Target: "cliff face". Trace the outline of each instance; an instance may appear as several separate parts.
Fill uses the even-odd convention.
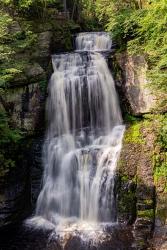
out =
[[[22,33],[25,25],[29,25],[36,38],[32,47],[24,50],[18,50],[14,57],[15,62],[24,61],[21,72],[9,82],[7,89],[3,94],[0,106],[2,111],[3,110],[8,113],[9,118],[13,126],[22,133],[22,139],[16,144],[17,148],[14,148],[15,144],[11,150],[15,163],[12,167],[0,170],[0,228],[20,221],[28,215],[38,195],[42,172],[41,156],[42,152],[43,137],[45,129],[45,102],[47,94],[47,84],[52,71],[51,60],[51,54],[57,52],[70,50],[72,46],[72,34],[75,28],[74,24],[61,14],[56,13],[47,20],[37,20],[31,21],[17,18],[10,27],[11,34],[17,32]],[[3,149],[5,153],[7,150]],[[9,157],[13,158],[10,154]]]
[[[124,141],[118,168],[118,208],[119,220],[133,226],[134,233],[136,244],[144,249],[150,245],[156,249],[165,249],[167,223],[166,222],[167,216],[166,212],[167,206],[167,193],[166,189],[167,185],[166,170],[166,151],[160,141],[160,134],[166,121],[164,123],[164,115],[159,115],[151,114],[141,118],[131,117],[127,118],[126,122],[127,128],[125,132]]]
[[[116,75],[117,82],[120,87],[122,91],[124,96],[123,96],[126,101],[127,111],[134,115],[140,115],[148,113],[159,113],[167,111],[166,103],[167,95],[159,90],[155,89],[151,83],[151,81],[148,76],[148,64],[144,55],[130,55],[126,52],[121,53],[117,53],[115,56],[116,70]]]
[[[166,180],[167,173],[165,141],[166,135],[166,108],[167,98],[166,94],[154,89],[150,83],[148,76],[148,65],[144,55],[130,56],[125,52],[124,53],[115,53],[113,66],[116,83],[120,96],[120,100],[127,128],[125,134],[122,151],[119,163],[118,180],[118,202],[119,220],[134,226],[133,227],[137,246],[143,249],[149,246],[151,237],[153,237],[153,242],[151,239],[151,244],[154,249],[164,249],[166,238],[165,233],[167,229],[166,216],[167,201]]]

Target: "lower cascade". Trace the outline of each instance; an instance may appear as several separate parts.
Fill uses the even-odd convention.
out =
[[[44,167],[43,186],[37,201],[36,214],[32,221],[36,219],[40,223],[44,222],[55,226],[57,229],[64,230],[70,226],[75,230],[75,226],[82,228],[82,225],[87,224],[86,229],[90,229],[88,225],[97,225],[116,222],[117,218],[115,182],[115,176],[117,163],[121,149],[123,136],[125,127],[122,124],[122,119],[118,100],[113,79],[107,64],[105,57],[105,52],[111,49],[111,41],[110,36],[106,33],[102,32],[92,33],[81,33],[76,36],[76,51],[72,53],[57,54],[52,56],[52,61],[54,72],[51,77],[49,85],[49,93],[46,111],[48,115],[48,127],[45,140],[43,157]]]

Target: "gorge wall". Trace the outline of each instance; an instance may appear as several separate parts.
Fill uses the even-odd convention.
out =
[[[11,122],[15,129],[22,133],[22,137],[20,141],[11,147],[10,151],[12,154],[8,155],[8,161],[1,156],[0,179],[0,228],[16,223],[20,221],[30,214],[35,203],[40,189],[41,176],[43,171],[41,162],[42,154],[42,148],[45,125],[45,102],[47,94],[47,84],[52,71],[51,60],[51,53],[70,50],[72,46],[72,34],[78,26],[71,21],[69,21],[63,13],[56,12],[50,16],[48,20],[27,20],[17,17],[10,27],[10,34],[18,32],[20,33],[24,32],[24,27],[28,25],[36,38],[32,46],[28,49],[20,50],[14,55],[16,63],[21,61],[25,61],[22,71],[10,81],[6,90],[1,97],[0,109],[6,111]],[[7,152],[8,148],[3,150]]]
[[[120,220],[134,225],[134,233],[136,240],[139,249],[144,249],[148,247],[151,236],[154,239],[152,245],[153,249],[166,249],[166,239],[167,225],[166,221],[167,197],[166,187],[167,183],[167,169],[165,144],[167,120],[166,117],[166,95],[158,91],[151,87],[147,74],[148,66],[146,59],[143,55],[131,56],[126,52],[114,54],[115,62],[112,66],[114,68],[116,83],[120,96],[120,100],[125,117],[126,128],[121,156],[119,164],[118,179],[119,179],[118,204],[119,215]]]
[[[134,57],[126,55],[128,53],[115,53],[115,59],[114,68],[116,83],[119,93],[127,129],[125,133],[123,149],[121,155],[118,172],[118,202],[119,220],[133,226],[134,232],[136,239],[137,249],[145,249],[149,244],[150,237],[154,234],[154,249],[165,249],[166,232],[167,224],[167,209],[166,152],[162,139],[166,124],[165,107],[156,102],[160,99],[165,99],[164,95],[158,98],[148,86],[147,70],[148,66],[144,57],[140,55]],[[36,41],[31,49],[17,53],[15,60],[19,61],[22,57],[29,61],[21,74],[17,76],[9,87],[1,106],[9,111],[10,117],[16,128],[23,130],[23,137],[17,148],[13,149],[16,163],[14,167],[0,172],[0,228],[20,221],[28,215],[29,215],[36,200],[40,189],[40,179],[43,170],[41,164],[41,155],[43,139],[43,135],[45,127],[45,118],[44,110],[47,93],[47,84],[51,71],[50,55],[54,52],[66,51],[71,49],[72,45],[72,35],[78,27],[65,19],[62,15],[51,18],[48,22],[40,22],[28,21],[37,37]],[[17,20],[11,28],[11,32],[22,31],[22,21]]]

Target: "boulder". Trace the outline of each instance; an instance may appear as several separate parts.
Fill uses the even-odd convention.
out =
[[[22,219],[26,217],[29,212],[31,204],[30,193],[31,195],[30,183],[28,170],[26,165],[25,165],[20,168],[16,168],[12,170],[4,176],[0,178],[0,229],[3,227],[16,223],[20,222]]]
[[[33,57],[40,58],[48,58],[50,56],[50,52],[52,40],[53,34],[51,31],[44,31],[46,32],[42,32],[38,34],[37,44],[36,45],[35,50],[33,54]]]
[[[38,82],[42,80],[45,80],[46,78],[46,74],[42,67],[37,63],[32,63],[34,64],[28,65],[27,66],[24,71],[25,71],[25,74],[29,81],[29,82],[33,82],[33,83],[38,81]]]
[[[131,113],[135,115],[139,115],[152,112],[157,108],[158,102],[158,98],[155,94],[151,87],[147,77],[147,72],[148,66],[144,56],[142,55],[135,55],[131,56],[126,53],[116,54],[116,59],[122,72],[121,88],[122,88],[127,101],[128,102],[130,107]],[[120,82],[120,78],[119,76],[119,80]]]

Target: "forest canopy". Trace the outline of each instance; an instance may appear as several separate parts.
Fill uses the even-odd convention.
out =
[[[101,24],[101,28],[107,31],[112,33],[112,38],[116,43],[119,50],[127,50],[131,54],[144,54],[147,60],[149,68],[148,76],[151,80],[153,87],[162,89],[164,92],[167,88],[167,19],[167,0],[94,0],[83,0],[83,13],[85,20],[92,18],[92,24],[96,19]]]

